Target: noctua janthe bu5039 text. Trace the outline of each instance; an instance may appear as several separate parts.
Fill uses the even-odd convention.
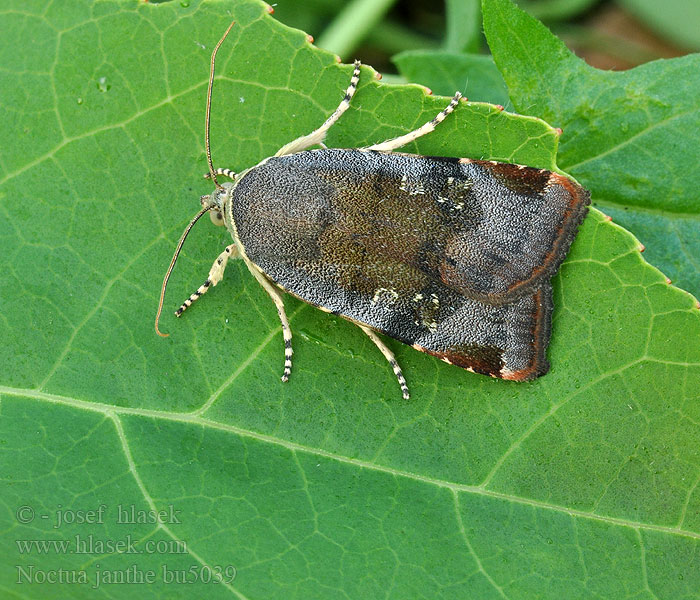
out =
[[[322,144],[328,130],[348,108],[360,78],[360,64],[356,61],[350,83],[339,106],[318,129],[283,146],[275,155],[238,174],[226,169],[214,169],[209,148],[209,116],[216,53],[233,23],[212,52],[206,115],[206,152],[215,191],[200,198],[202,208],[183,233],[164,280],[156,322],[156,332],[168,278],[189,230],[208,211],[216,224],[226,225],[234,240],[216,259],[205,282],[176,311],[177,316],[221,279],[228,259],[238,254],[275,304],[281,322],[285,353],[282,381],[291,375],[292,337],[282,298],[282,291],[355,323],[375,344],[391,364],[405,398],[409,398],[407,384],[393,353],[376,333],[381,333],[473,372],[516,381],[532,380],[548,371],[546,351],[550,336],[552,301],[551,280],[564,258],[588,209],[589,193],[570,179],[549,171],[518,165],[464,158],[430,157],[398,153],[394,150],[432,131],[459,105],[459,92],[435,118],[405,135],[363,148],[330,150]],[[233,181],[220,184],[216,176],[225,176]]]

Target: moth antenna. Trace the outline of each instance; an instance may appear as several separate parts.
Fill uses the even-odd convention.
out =
[[[234,20],[229,26],[215,47],[212,53],[210,67],[210,75],[208,87],[206,107],[205,134],[205,143],[207,159],[211,177],[218,190],[223,188],[218,182],[212,161],[210,147],[210,111],[213,83],[215,71],[215,59],[219,48],[222,44],[235,23]]]
[[[162,337],[168,337],[169,334],[163,334],[159,329],[159,320],[162,310],[167,284],[179,254],[187,236],[194,225],[198,221],[200,217],[211,209],[211,206],[204,206],[191,221],[183,233],[178,243],[163,281],[158,308],[155,320],[155,330],[158,335]]]

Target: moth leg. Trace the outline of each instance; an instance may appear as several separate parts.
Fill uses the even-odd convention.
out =
[[[281,324],[285,350],[284,370],[281,379],[283,382],[287,382],[291,373],[293,349],[292,348],[292,336],[291,329],[286,314],[282,298],[280,292],[267,279],[260,271],[258,267],[251,263],[246,258],[246,262],[251,272],[272,299],[277,309]]]
[[[376,334],[375,332],[367,327],[360,325],[358,325],[362,330],[374,343],[389,362],[401,388],[403,397],[405,399],[409,399],[409,393],[405,379],[401,369],[397,362],[393,353]]]
[[[422,136],[435,130],[436,126],[444,120],[454,109],[457,105],[461,96],[461,92],[456,92],[454,96],[446,108],[441,111],[436,117],[419,128],[406,134],[365,148],[367,150],[373,150],[383,152],[390,152],[411,142]]]
[[[235,178],[235,172],[229,169],[225,168],[218,168],[214,171],[216,175],[224,176],[232,180],[236,179]],[[208,172],[202,176],[206,179],[211,179],[211,174]]]
[[[349,107],[352,98],[356,90],[360,74],[360,62],[356,60],[354,63],[354,69],[349,86],[342,101],[333,113],[320,127],[309,134],[298,138],[282,147],[274,156],[282,156],[302,151],[314,145],[321,144],[330,128]]]
[[[216,286],[221,280],[229,258],[237,254],[237,249],[235,244],[231,244],[218,256],[211,268],[208,276],[204,283],[175,311],[175,316],[180,317],[184,311],[188,308],[212,286]]]

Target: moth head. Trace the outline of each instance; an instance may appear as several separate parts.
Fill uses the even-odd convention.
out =
[[[234,184],[229,182],[226,182],[217,187],[211,194],[205,195],[200,197],[200,202],[203,208],[209,211],[210,218],[213,223],[218,226],[223,226],[225,223],[226,208],[231,200]]]

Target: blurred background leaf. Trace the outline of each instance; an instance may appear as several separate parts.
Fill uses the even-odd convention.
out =
[[[620,0],[621,4],[650,28],[662,37],[687,49],[700,50],[700,3],[696,0]]]
[[[541,21],[549,22],[566,20],[577,16],[601,1],[599,0],[516,0],[515,3],[522,9]]]

